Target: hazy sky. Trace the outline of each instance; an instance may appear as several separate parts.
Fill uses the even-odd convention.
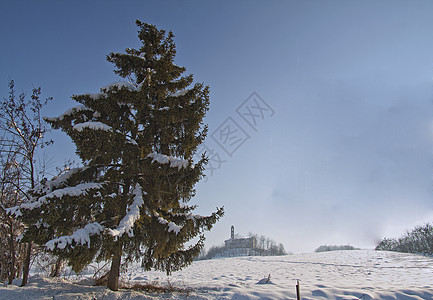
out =
[[[323,244],[348,244],[372,249],[382,237],[398,236],[416,224],[433,220],[433,17],[433,1],[108,1],[99,1],[0,1],[0,96],[6,97],[8,78],[14,79],[19,91],[30,91],[32,87],[42,86],[44,96],[55,97],[44,113],[48,116],[57,116],[73,105],[71,94],[98,92],[100,87],[121,79],[113,73],[113,66],[104,59],[109,52],[123,52],[126,47],[139,47],[135,22],[136,18],[174,32],[177,51],[176,64],[187,67],[187,73],[193,73],[196,80],[211,86],[211,106],[206,121],[211,128],[205,146],[212,157],[207,181],[198,184],[195,202],[200,205],[198,213],[208,214],[218,206],[225,206],[226,215],[207,236],[207,245],[220,244],[230,236],[230,226],[234,225],[238,234],[256,233],[269,236],[293,252],[309,252]],[[55,147],[49,150],[57,165],[74,155],[74,148],[64,133],[55,133]]]

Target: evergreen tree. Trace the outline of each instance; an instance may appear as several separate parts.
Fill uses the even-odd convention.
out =
[[[186,69],[173,64],[176,52],[173,33],[158,29],[154,26],[136,21],[141,46],[138,50],[127,48],[125,54],[112,53],[107,56],[107,60],[116,66],[115,73],[130,81],[114,83],[100,89],[100,93],[71,96],[80,105],[70,109],[59,117],[46,119],[54,128],[63,130],[76,145],[76,152],[83,162],[83,167],[70,170],[66,173],[49,181],[45,181],[34,188],[32,201],[10,211],[19,216],[29,225],[23,240],[33,241],[47,248],[62,259],[66,259],[75,271],[79,271],[93,260],[112,260],[108,283],[108,288],[118,290],[118,281],[122,257],[128,262],[141,259],[142,267],[147,270],[154,268],[170,273],[190,264],[203,247],[203,230],[210,230],[213,225],[223,214],[222,207],[209,216],[199,216],[192,213],[196,206],[187,203],[195,194],[194,186],[202,177],[207,158],[203,155],[197,163],[192,160],[199,144],[203,141],[208,131],[202,121],[209,106],[209,87],[199,83],[193,84],[193,75],[182,76]],[[198,236],[198,241],[186,249],[185,243]]]

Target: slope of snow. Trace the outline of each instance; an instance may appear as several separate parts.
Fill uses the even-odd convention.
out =
[[[124,290],[114,293],[102,287],[81,286],[62,280],[43,279],[39,277],[31,277],[29,286],[22,288],[15,285],[0,288],[0,299],[94,299],[162,299],[296,299],[296,281],[300,282],[301,297],[303,300],[324,299],[433,299],[433,258],[416,255],[368,250],[352,250],[321,253],[301,254],[276,257],[245,257],[217,259],[194,262],[191,266],[168,277],[162,272],[143,272],[138,264],[131,266],[122,278],[125,283],[150,283],[165,286],[170,285],[188,290],[188,294],[179,292],[169,295],[143,293]],[[270,281],[263,280],[268,278],[270,273]]]

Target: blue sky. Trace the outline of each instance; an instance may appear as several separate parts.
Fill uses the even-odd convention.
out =
[[[186,67],[196,80],[211,85],[211,107],[205,121],[210,125],[210,133],[205,145],[214,154],[213,171],[209,170],[207,180],[198,184],[195,202],[199,204],[199,213],[208,214],[217,206],[225,205],[226,215],[207,236],[207,245],[220,244],[229,237],[231,224],[240,235],[252,232],[269,236],[293,252],[308,252],[323,244],[349,244],[370,249],[384,236],[398,236],[415,224],[433,220],[432,160],[433,132],[433,18],[433,2],[426,1],[1,1],[0,6],[0,95],[6,98],[8,78],[14,78],[18,91],[28,91],[41,85],[44,96],[54,97],[45,111],[46,116],[57,116],[74,104],[70,95],[98,91],[100,87],[121,79],[114,74],[112,65],[105,61],[105,54],[139,46],[134,22],[137,18],[174,32],[177,49],[176,63]],[[55,146],[48,151],[58,165],[74,154],[74,147],[63,133],[54,133]],[[241,142],[230,146],[217,137],[228,125],[239,130]],[[260,114],[254,103],[268,109],[255,119],[243,113],[249,108],[256,114]]]

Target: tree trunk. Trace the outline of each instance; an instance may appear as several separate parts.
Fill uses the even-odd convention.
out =
[[[122,251],[123,246],[121,241],[117,241],[115,245],[117,249],[113,255],[111,267],[108,279],[107,287],[116,292],[119,288],[119,281],[121,261]],[[123,198],[126,199],[129,192],[130,186],[130,181],[126,181],[123,192]],[[127,201],[122,201],[122,204],[120,206],[120,211],[119,216],[126,214]]]
[[[16,278],[21,278],[22,273],[22,269],[23,263],[25,256],[26,253],[25,252],[26,249],[25,244],[24,244],[20,242],[18,244],[18,248],[17,252],[19,256],[18,257],[17,267],[16,272]]]
[[[118,291],[119,285],[120,266],[121,264],[121,253],[117,252],[113,257],[110,272],[108,280],[107,286],[110,290],[117,291]]]
[[[3,253],[1,253],[0,270],[0,281],[2,281],[6,279],[6,264],[7,266],[6,261],[5,254]]]
[[[15,244],[13,230],[13,223],[11,220],[10,227],[10,235],[9,239],[10,245],[10,260],[9,279],[8,277],[9,284],[12,284],[13,283],[13,279],[15,279],[16,256],[15,249]]]
[[[57,258],[55,265],[53,266],[52,267],[50,275],[50,277],[59,277],[60,275],[60,273],[63,267],[63,262],[61,258]]]
[[[27,244],[26,255],[24,260],[23,271],[23,277],[21,286],[25,286],[28,282],[28,277],[30,269],[30,262],[31,256],[32,244],[31,242]]]

